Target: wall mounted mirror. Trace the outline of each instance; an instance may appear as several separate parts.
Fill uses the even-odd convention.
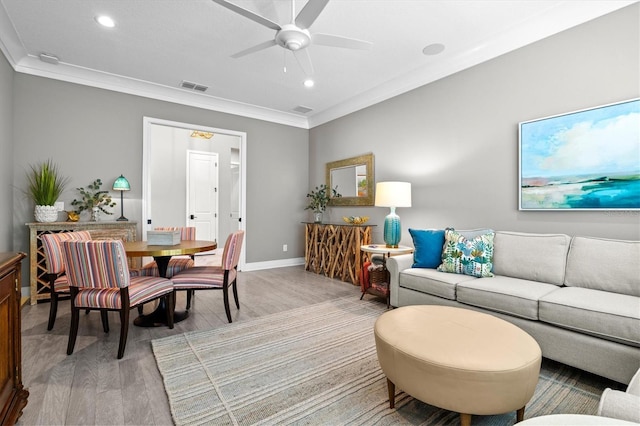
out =
[[[374,206],[374,155],[371,153],[360,156],[332,162],[326,164],[326,184],[331,188],[336,188],[341,197],[331,197],[329,204],[333,206]]]

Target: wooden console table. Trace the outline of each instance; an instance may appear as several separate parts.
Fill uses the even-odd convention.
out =
[[[16,423],[27,403],[29,393],[24,387],[22,381],[22,369],[21,356],[22,352],[21,339],[21,307],[20,303],[21,275],[21,261],[27,255],[18,251],[18,253],[0,253],[0,324],[2,324],[2,332],[0,336],[0,387],[0,425],[12,425]]]
[[[124,241],[136,241],[136,236],[137,222],[123,221],[99,221],[95,222],[35,222],[26,224],[30,230],[30,302],[32,306],[40,300],[50,300],[50,294],[49,283],[45,277],[47,272],[46,263],[41,243],[39,236],[46,233],[72,232],[74,231],[89,230],[93,239],[120,239]]]
[[[305,222],[305,227],[305,269],[316,273],[325,275],[331,278],[336,278],[359,285],[360,270],[362,265],[360,246],[371,243],[371,230],[374,225],[331,224]]]

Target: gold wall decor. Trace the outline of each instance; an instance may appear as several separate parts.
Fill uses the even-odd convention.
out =
[[[374,200],[375,177],[374,168],[374,155],[370,153],[363,155],[327,163],[326,166],[326,184],[331,188],[336,188],[341,197],[331,197],[328,205],[335,206],[374,206]]]

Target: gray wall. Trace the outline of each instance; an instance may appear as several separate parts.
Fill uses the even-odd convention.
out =
[[[304,216],[303,204],[308,185],[308,130],[211,111],[17,73],[13,76],[15,125],[13,182],[19,188],[26,187],[25,172],[30,164],[52,158],[72,181],[62,197],[66,208],[70,208],[70,202],[80,194],[74,188],[87,185],[97,178],[102,178],[106,190],[120,174],[126,176],[133,189],[126,194],[125,216],[140,223],[141,217],[142,178],[142,133],[144,116],[205,126],[247,132],[247,185],[246,250],[246,263],[278,260],[304,256],[303,234],[298,225]],[[14,192],[15,212],[12,221],[4,221],[3,232],[13,233],[13,250],[28,250],[28,230],[24,223],[33,221],[33,205],[17,188]],[[114,208],[113,220],[119,216],[120,205]],[[282,252],[282,244],[288,244],[288,253]]]
[[[12,179],[13,173],[13,79],[14,73],[11,67],[2,54],[0,54],[0,201],[0,223],[4,224],[0,226],[0,251],[12,251],[12,227],[9,225],[12,223],[13,201],[13,181]]]
[[[640,95],[640,63],[639,4],[626,8],[420,88],[310,130],[310,186],[324,182],[325,163],[371,151],[375,156],[376,181],[397,180],[412,182],[412,208],[398,208],[403,228],[402,244],[412,244],[407,228],[439,228],[450,226],[462,229],[482,227],[529,232],[544,232],[631,239],[640,239],[640,211],[518,212],[518,122],[633,98]],[[382,224],[388,208],[363,208],[333,207],[331,213],[333,219],[353,215],[371,216],[370,223],[377,224],[374,239],[382,242]]]

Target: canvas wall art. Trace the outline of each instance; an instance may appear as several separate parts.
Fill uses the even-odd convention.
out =
[[[520,165],[519,194],[519,210],[640,210],[640,98],[568,113],[519,123],[519,161]]]

